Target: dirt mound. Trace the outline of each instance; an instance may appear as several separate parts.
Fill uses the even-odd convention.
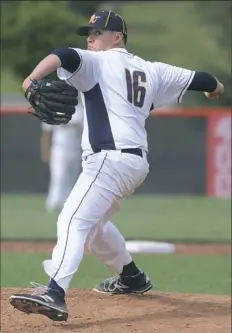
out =
[[[182,255],[231,255],[231,244],[175,244],[175,254]],[[52,252],[55,242],[48,242],[46,241],[42,242],[36,241],[34,242],[30,241],[1,241],[1,252],[13,252],[34,253],[42,252],[43,253]]]
[[[1,328],[3,333],[54,333],[119,333],[186,333],[224,333],[230,331],[230,296],[199,295],[158,293],[152,292],[142,296],[113,296],[98,294],[88,291],[83,291],[74,289],[69,291],[67,302],[70,313],[70,317],[67,323],[55,323],[43,316],[39,315],[27,315],[16,310],[10,305],[8,299],[11,294],[19,291],[19,289],[10,289],[1,289]]]

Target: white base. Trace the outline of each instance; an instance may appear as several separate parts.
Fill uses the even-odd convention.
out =
[[[139,241],[126,241],[126,249],[131,253],[174,253],[175,251],[175,245],[173,244],[168,243],[164,242],[144,241],[141,241],[137,240]]]

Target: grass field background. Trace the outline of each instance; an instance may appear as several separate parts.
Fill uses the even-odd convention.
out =
[[[154,290],[193,293],[218,294],[230,294],[230,262],[228,257],[220,256],[185,256],[163,255],[154,255],[136,254],[133,257],[138,265],[150,276],[155,286]],[[1,263],[2,267],[1,272],[1,283],[2,287],[30,287],[29,281],[39,282],[46,285],[49,279],[44,272],[42,265],[42,261],[49,258],[51,254],[27,254],[3,253]],[[83,260],[78,271],[72,280],[71,287],[82,289],[91,289],[105,278],[113,273],[90,255],[86,255]]]
[[[126,200],[121,210],[112,220],[118,227],[127,239],[140,239],[180,241],[186,242],[187,241],[200,242],[204,241],[211,242],[229,242],[231,236],[230,209],[230,200],[226,199],[216,199],[201,197],[169,197],[141,196],[135,195]],[[57,214],[53,213],[47,213],[44,208],[45,198],[43,195],[2,195],[1,202],[1,239],[55,239],[56,235],[56,224]]]
[[[18,78],[8,69],[3,68],[2,70],[1,68],[1,94],[16,94],[21,93],[21,85],[22,83],[20,79]]]
[[[134,195],[126,201],[120,212],[115,216],[114,221],[127,239],[138,239],[167,240],[178,242],[230,242],[231,233],[230,200],[199,197],[172,197],[138,196]],[[156,290],[192,293],[223,294],[230,294],[231,278],[230,280],[231,264],[228,256],[184,255],[177,256],[170,254],[163,255],[137,254],[133,256],[138,265],[147,272],[154,282]],[[56,240],[56,224],[57,214],[46,213],[44,207],[45,199],[44,195],[34,195],[2,195],[1,202],[1,240],[21,240]],[[50,253],[23,253],[1,252],[1,287],[30,287],[29,282],[34,281],[46,284],[48,279],[43,270],[42,261],[51,257]],[[80,271],[73,277],[71,287],[86,289],[91,289],[104,278],[113,274],[105,266],[90,255],[86,255],[80,266]]]

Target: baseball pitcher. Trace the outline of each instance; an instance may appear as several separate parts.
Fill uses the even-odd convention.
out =
[[[74,88],[81,92],[84,102],[84,124],[82,140],[83,156],[83,169],[68,198],[58,218],[57,225],[57,242],[52,254],[52,258],[43,262],[43,267],[49,278],[48,286],[40,293],[17,294],[10,296],[10,303],[21,312],[41,314],[55,321],[67,321],[68,315],[65,297],[72,278],[81,263],[85,250],[96,256],[101,262],[116,272],[115,276],[107,279],[94,288],[96,292],[115,294],[144,293],[152,289],[152,281],[136,264],[126,249],[124,237],[110,220],[119,209],[124,200],[134,192],[144,181],[149,171],[147,157],[148,147],[145,121],[153,104],[154,108],[180,102],[187,89],[205,92],[207,98],[218,98],[223,92],[223,86],[218,80],[208,73],[181,68],[158,62],[149,62],[127,51],[126,46],[128,36],[126,23],[121,16],[111,11],[106,10],[95,13],[91,18],[88,25],[77,29],[78,35],[87,36],[88,50],[76,48],[58,48],[39,63],[22,84],[26,97],[35,108],[31,113],[43,121],[53,123],[68,123],[72,117],[76,97]],[[63,83],[62,88],[63,93],[58,93],[57,82],[43,81],[47,75],[56,70]],[[67,111],[61,105],[62,100],[67,100],[70,106]],[[56,113],[58,103],[60,112]]]

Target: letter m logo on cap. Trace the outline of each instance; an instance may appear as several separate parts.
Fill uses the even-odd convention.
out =
[[[94,24],[96,21],[98,17],[97,17],[94,15],[93,14],[90,18],[89,22],[90,24]]]

